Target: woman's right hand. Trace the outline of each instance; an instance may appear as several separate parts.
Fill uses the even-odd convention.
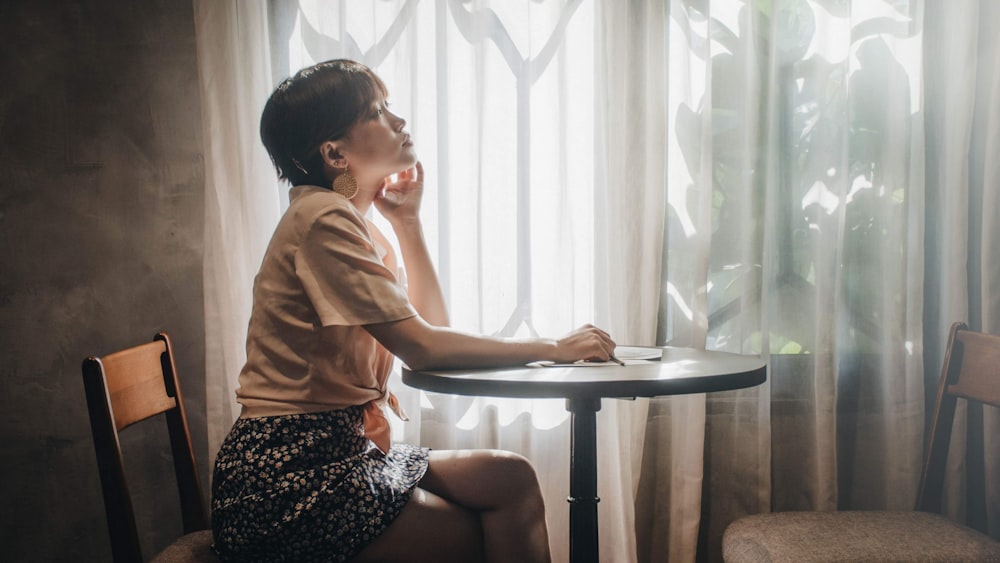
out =
[[[557,340],[554,361],[561,363],[571,363],[579,360],[600,361],[607,361],[614,352],[616,345],[608,333],[598,328],[588,324],[581,327],[565,335]]]
[[[424,184],[424,175],[422,164],[418,161],[412,168],[399,172],[396,176],[395,181],[391,181],[391,177],[387,177],[383,182],[382,186],[374,200],[374,205],[383,216],[396,228],[402,223],[411,222],[419,224],[419,214]]]

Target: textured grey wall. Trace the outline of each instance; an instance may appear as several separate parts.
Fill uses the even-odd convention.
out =
[[[81,359],[148,341],[160,329],[172,333],[200,464],[207,484],[203,371],[203,169],[194,27],[190,0],[101,0],[84,2],[4,0],[0,3],[0,236],[0,482],[0,543],[5,561],[106,561],[111,557],[80,375]],[[167,503],[169,523],[144,510],[139,521],[150,553],[177,531],[175,491],[163,485],[171,471],[164,424],[149,430],[126,429],[122,445],[136,454],[126,460],[129,471],[155,468],[153,478],[132,480],[138,491],[137,506]]]

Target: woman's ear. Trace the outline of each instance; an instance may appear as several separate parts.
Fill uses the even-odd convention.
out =
[[[326,141],[319,146],[319,151],[324,163],[324,167],[330,168],[343,169],[347,169],[347,161],[340,151],[338,145],[333,141]]]

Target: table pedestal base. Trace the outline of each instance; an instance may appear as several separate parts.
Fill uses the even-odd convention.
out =
[[[570,504],[570,563],[597,563],[599,559],[598,524],[597,504],[600,500],[597,494],[596,412],[601,408],[601,398],[567,398],[567,410],[571,413],[570,494],[567,500]]]

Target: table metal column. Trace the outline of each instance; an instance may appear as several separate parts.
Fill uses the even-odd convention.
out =
[[[570,494],[567,500],[570,504],[570,563],[595,563],[599,562],[598,515],[597,504],[600,500],[597,494],[596,414],[601,408],[601,398],[569,398],[566,409],[571,412],[571,426]]]

